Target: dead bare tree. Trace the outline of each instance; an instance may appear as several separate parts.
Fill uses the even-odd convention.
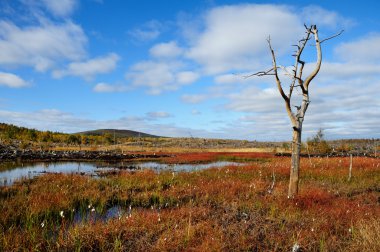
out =
[[[285,67],[277,65],[275,53],[272,47],[270,38],[267,39],[272,58],[272,68],[266,71],[261,71],[244,77],[273,75],[276,81],[277,87],[285,103],[286,110],[291,122],[293,131],[292,142],[292,149],[291,162],[290,177],[288,193],[288,197],[292,198],[297,195],[298,191],[299,178],[300,162],[301,143],[302,127],[306,111],[310,103],[309,96],[309,85],[318,73],[321,67],[322,59],[322,55],[321,44],[325,41],[340,35],[343,31],[326,39],[320,40],[318,36],[318,30],[316,25],[312,25],[309,27],[305,25],[306,35],[295,45],[296,49],[295,54],[291,55],[295,58],[295,62],[292,67],[291,72]],[[303,73],[305,62],[300,58],[306,46],[312,37],[314,37],[316,51],[317,53],[317,60],[313,70],[305,79]],[[284,71],[286,75],[290,77],[291,81],[288,94],[285,94],[278,72],[279,69]],[[296,110],[292,110],[291,102],[293,97],[293,92],[296,88],[301,90],[302,101],[300,106],[294,106]]]

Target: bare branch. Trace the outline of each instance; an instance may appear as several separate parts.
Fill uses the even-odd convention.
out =
[[[305,62],[299,59],[298,61],[301,65],[298,76],[295,77],[298,81],[300,87],[301,87],[303,94],[307,94],[307,92],[304,87],[304,81],[302,79],[303,71],[305,63]]]
[[[270,69],[266,71],[260,71],[249,75],[243,76],[244,79],[251,78],[249,77],[256,76],[261,76],[270,75],[274,75],[274,73],[270,73],[275,69],[273,68]]]
[[[293,80],[290,87],[289,94],[289,99],[291,99],[291,97],[296,80],[298,80],[298,82],[301,87],[303,93],[305,93],[305,90],[303,86],[303,82],[302,78],[303,70],[305,62],[300,59],[300,58],[305,47],[310,38],[311,29],[309,29],[305,24],[305,27],[307,31],[306,36],[298,42],[298,50],[295,55],[293,55],[295,58],[294,71]],[[298,73],[297,77],[298,65],[301,64],[301,66]]]
[[[321,47],[318,35],[318,31],[316,25],[312,25],[310,29],[310,32],[313,33],[316,44],[317,54],[317,62],[315,67],[312,73],[306,78],[304,82],[304,86],[305,92],[308,92],[308,88],[310,83],[318,73],[320,69],[322,60],[322,54]]]
[[[272,56],[272,60],[273,68],[272,68],[274,72],[275,77],[278,89],[281,95],[285,101],[289,101],[289,99],[285,94],[282,87],[281,82],[278,76],[276,59],[274,51],[271,45],[270,38],[270,36],[267,40],[269,48],[271,52]]]
[[[294,69],[293,71],[292,69],[293,73],[290,73],[286,67],[284,66],[278,66],[278,68],[282,69],[284,71],[285,75],[289,76],[289,77],[293,78],[294,73]]]
[[[267,40],[272,57],[272,68],[268,70],[255,73],[246,77],[254,76],[274,75],[276,80],[277,87],[281,95],[285,102],[286,110],[291,121],[293,130],[292,153],[288,198],[293,198],[298,193],[299,173],[300,162],[301,142],[302,125],[304,120],[305,114],[310,103],[308,88],[311,82],[319,72],[321,67],[322,57],[321,45],[323,42],[341,35],[343,31],[323,40],[319,40],[317,26],[313,25],[308,26],[304,25],[306,35],[300,40],[299,40],[297,45],[293,45],[296,50],[292,56],[295,57],[295,62],[293,68],[289,69],[283,66],[277,66],[275,53],[272,47],[270,37]],[[317,55],[317,61],[313,71],[304,79],[303,74],[305,63],[301,58],[302,53],[312,36],[314,37]],[[280,80],[278,74],[279,69],[283,70],[285,74],[292,78],[288,95],[285,94]],[[295,105],[293,112],[291,101],[293,90],[299,95],[302,96],[302,101],[300,105]],[[272,176],[273,180],[271,185],[268,189],[268,193],[272,193],[275,185],[275,176],[273,171]],[[301,88],[302,93],[299,92]]]
[[[295,125],[297,124],[295,116],[292,111],[290,103],[290,96],[288,97],[284,92],[282,87],[281,82],[278,76],[276,59],[274,51],[271,45],[270,36],[267,40],[270,51],[271,51],[273,68],[274,74],[276,81],[277,86],[280,93],[285,102],[286,109],[289,117],[293,125]]]
[[[331,39],[341,35],[344,31],[345,30],[341,30],[340,32],[334,35],[324,39],[320,41],[320,44],[324,43],[323,42]]]

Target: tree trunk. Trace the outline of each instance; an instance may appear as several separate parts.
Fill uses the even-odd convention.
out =
[[[321,68],[322,56],[321,43],[325,41],[340,35],[342,32],[323,40],[319,40],[317,25],[312,25],[308,28],[305,24],[306,36],[300,40],[299,40],[297,45],[293,45],[297,48],[294,55],[295,59],[295,63],[292,70],[293,74],[288,73],[292,79],[288,95],[284,92],[281,81],[278,74],[278,69],[283,68],[277,65],[275,53],[272,47],[270,37],[267,40],[272,57],[272,68],[266,71],[261,71],[246,77],[255,76],[261,76],[274,75],[279,92],[285,103],[285,107],[292,124],[293,128],[292,153],[291,162],[290,179],[289,186],[288,197],[292,198],[296,196],[298,192],[300,162],[301,142],[302,125],[306,111],[310,102],[309,99],[309,86],[311,82],[316,76]],[[305,79],[303,76],[303,72],[306,62],[301,59],[301,56],[308,42],[311,38],[311,36],[314,36],[316,50],[317,52],[317,61],[314,69]],[[301,106],[293,106],[297,108],[297,111],[292,110],[292,104],[291,102],[293,91],[299,88],[302,93],[298,94],[303,96]]]
[[[293,129],[292,148],[291,164],[290,177],[289,183],[288,198],[293,198],[297,195],[298,191],[299,175],[300,162],[301,142],[302,124],[298,127]]]

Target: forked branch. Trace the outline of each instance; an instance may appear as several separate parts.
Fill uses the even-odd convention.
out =
[[[273,72],[273,68],[270,69],[266,71],[261,71],[248,75],[242,77],[245,79],[246,79],[253,76],[262,76],[269,75],[273,75],[275,74],[271,72]]]
[[[286,109],[289,117],[291,120],[293,125],[297,124],[296,123],[296,119],[293,113],[291,108],[290,101],[291,95],[287,96],[284,92],[282,87],[281,82],[279,78],[277,69],[278,69],[276,61],[276,59],[274,51],[272,47],[270,38],[269,36],[267,40],[269,48],[271,52],[272,58],[272,62],[273,70],[276,81],[277,87],[281,95],[285,102]]]
[[[320,69],[322,61],[322,55],[321,46],[318,35],[318,31],[316,25],[311,25],[310,29],[307,30],[314,35],[314,37],[316,44],[315,44],[317,52],[317,62],[314,69],[310,74],[305,80],[303,84],[304,89],[307,93],[308,92],[308,88],[310,83],[318,73]]]
[[[320,41],[320,45],[321,44],[326,41],[341,35],[344,31],[345,30],[341,30],[340,32],[334,35],[324,39]]]
[[[293,73],[294,73],[290,87],[289,94],[289,99],[291,99],[291,97],[293,90],[295,86],[295,82],[298,81],[298,83],[302,90],[303,94],[306,92],[303,85],[304,83],[302,79],[303,70],[305,63],[305,62],[301,60],[301,56],[304,49],[307,43],[310,39],[311,30],[305,25],[306,31],[306,36],[300,40],[299,41],[297,46],[298,50],[296,52],[293,56],[295,57],[295,61]],[[298,65],[301,64],[299,71],[298,69]]]
[[[267,39],[268,44],[272,57],[272,68],[266,71],[261,71],[251,75],[247,76],[248,77],[256,75],[257,76],[274,75],[278,89],[285,102],[287,112],[292,124],[293,133],[292,150],[288,198],[292,198],[297,195],[298,191],[301,146],[302,126],[307,109],[310,102],[308,89],[311,82],[318,73],[321,67],[322,58],[321,43],[340,35],[343,31],[335,35],[320,41],[318,37],[318,31],[316,25],[306,26],[305,24],[306,33],[305,37],[298,41],[298,44],[294,45],[296,49],[295,53],[291,56],[295,57],[295,62],[292,71],[288,71],[288,68],[277,65],[275,53],[272,47],[270,38]],[[317,61],[311,73],[307,77],[303,77],[303,72],[305,64],[305,61],[300,58],[311,37],[314,37],[317,54]],[[290,103],[293,91],[296,87],[300,87],[302,91],[302,100],[300,106],[294,106],[296,111],[293,114]],[[289,89],[289,93],[287,96],[284,92],[278,73],[279,68],[286,72],[284,73],[292,78]],[[275,182],[275,178],[273,173],[273,184],[268,188],[268,193],[272,193]]]
[[[290,72],[286,67],[277,65],[275,52],[272,46],[270,37],[268,37],[267,41],[272,57],[272,68],[265,71],[260,71],[243,77],[248,78],[254,76],[260,76],[273,75],[275,78],[278,90],[285,102],[286,109],[294,127],[297,127],[299,120],[303,120],[304,115],[310,102],[309,97],[308,89],[311,82],[319,72],[321,67],[322,59],[321,43],[328,40],[336,37],[342,34],[343,30],[332,36],[320,41],[318,35],[318,31],[316,25],[307,26],[305,25],[306,34],[303,38],[299,40],[297,44],[293,45],[296,49],[293,55],[295,58],[293,68]],[[317,60],[313,70],[305,79],[303,76],[303,72],[305,65],[305,61],[301,59],[302,54],[311,37],[314,37],[317,56]],[[303,96],[302,105],[298,107],[295,115],[292,111],[291,104],[290,104],[294,88],[300,87]],[[285,93],[278,73],[279,68],[285,72],[285,75],[290,76],[291,80],[288,94]]]
[[[282,87],[281,82],[278,75],[278,68],[277,66],[275,54],[273,49],[271,43],[270,37],[268,37],[267,41],[271,52],[272,58],[272,62],[273,70],[276,81],[277,86],[280,93],[283,98],[287,103],[288,101],[289,103],[290,99],[284,92]]]

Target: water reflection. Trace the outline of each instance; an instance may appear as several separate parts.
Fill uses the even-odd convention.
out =
[[[83,212],[79,211],[76,211],[73,218],[73,224],[79,224],[85,222],[86,222],[107,221],[113,219],[120,219],[126,212],[121,206],[117,205],[107,209],[104,213],[98,213],[94,208],[90,209],[87,209],[87,210]]]
[[[153,162],[147,162],[134,164],[134,166],[138,169],[152,169],[157,171],[168,170],[179,172],[180,171],[185,171],[187,172],[201,170],[210,168],[214,167],[235,166],[241,165],[240,163],[232,162],[221,161],[219,162],[215,162],[204,164],[169,164]]]
[[[74,173],[84,175],[88,175],[95,176],[99,170],[95,163],[69,162],[60,163],[54,162],[38,162],[36,163],[4,163],[0,164],[0,186],[5,186],[13,184],[17,180],[24,178],[30,179],[42,174],[47,173],[67,173],[65,174]],[[112,168],[108,168],[105,170],[112,170]]]
[[[194,171],[211,168],[212,167],[221,167],[234,165],[235,166],[241,165],[240,163],[220,161],[222,162],[215,162],[204,164],[169,164],[153,162],[129,163],[117,163],[97,162],[93,163],[87,162],[42,162],[28,163],[6,162],[0,163],[0,186],[7,186],[11,185],[16,181],[23,178],[30,179],[45,173],[63,173],[68,174],[72,173],[84,175],[95,176],[102,172],[125,170],[134,170],[151,169],[159,172],[165,170],[169,170],[177,172],[182,171]]]

